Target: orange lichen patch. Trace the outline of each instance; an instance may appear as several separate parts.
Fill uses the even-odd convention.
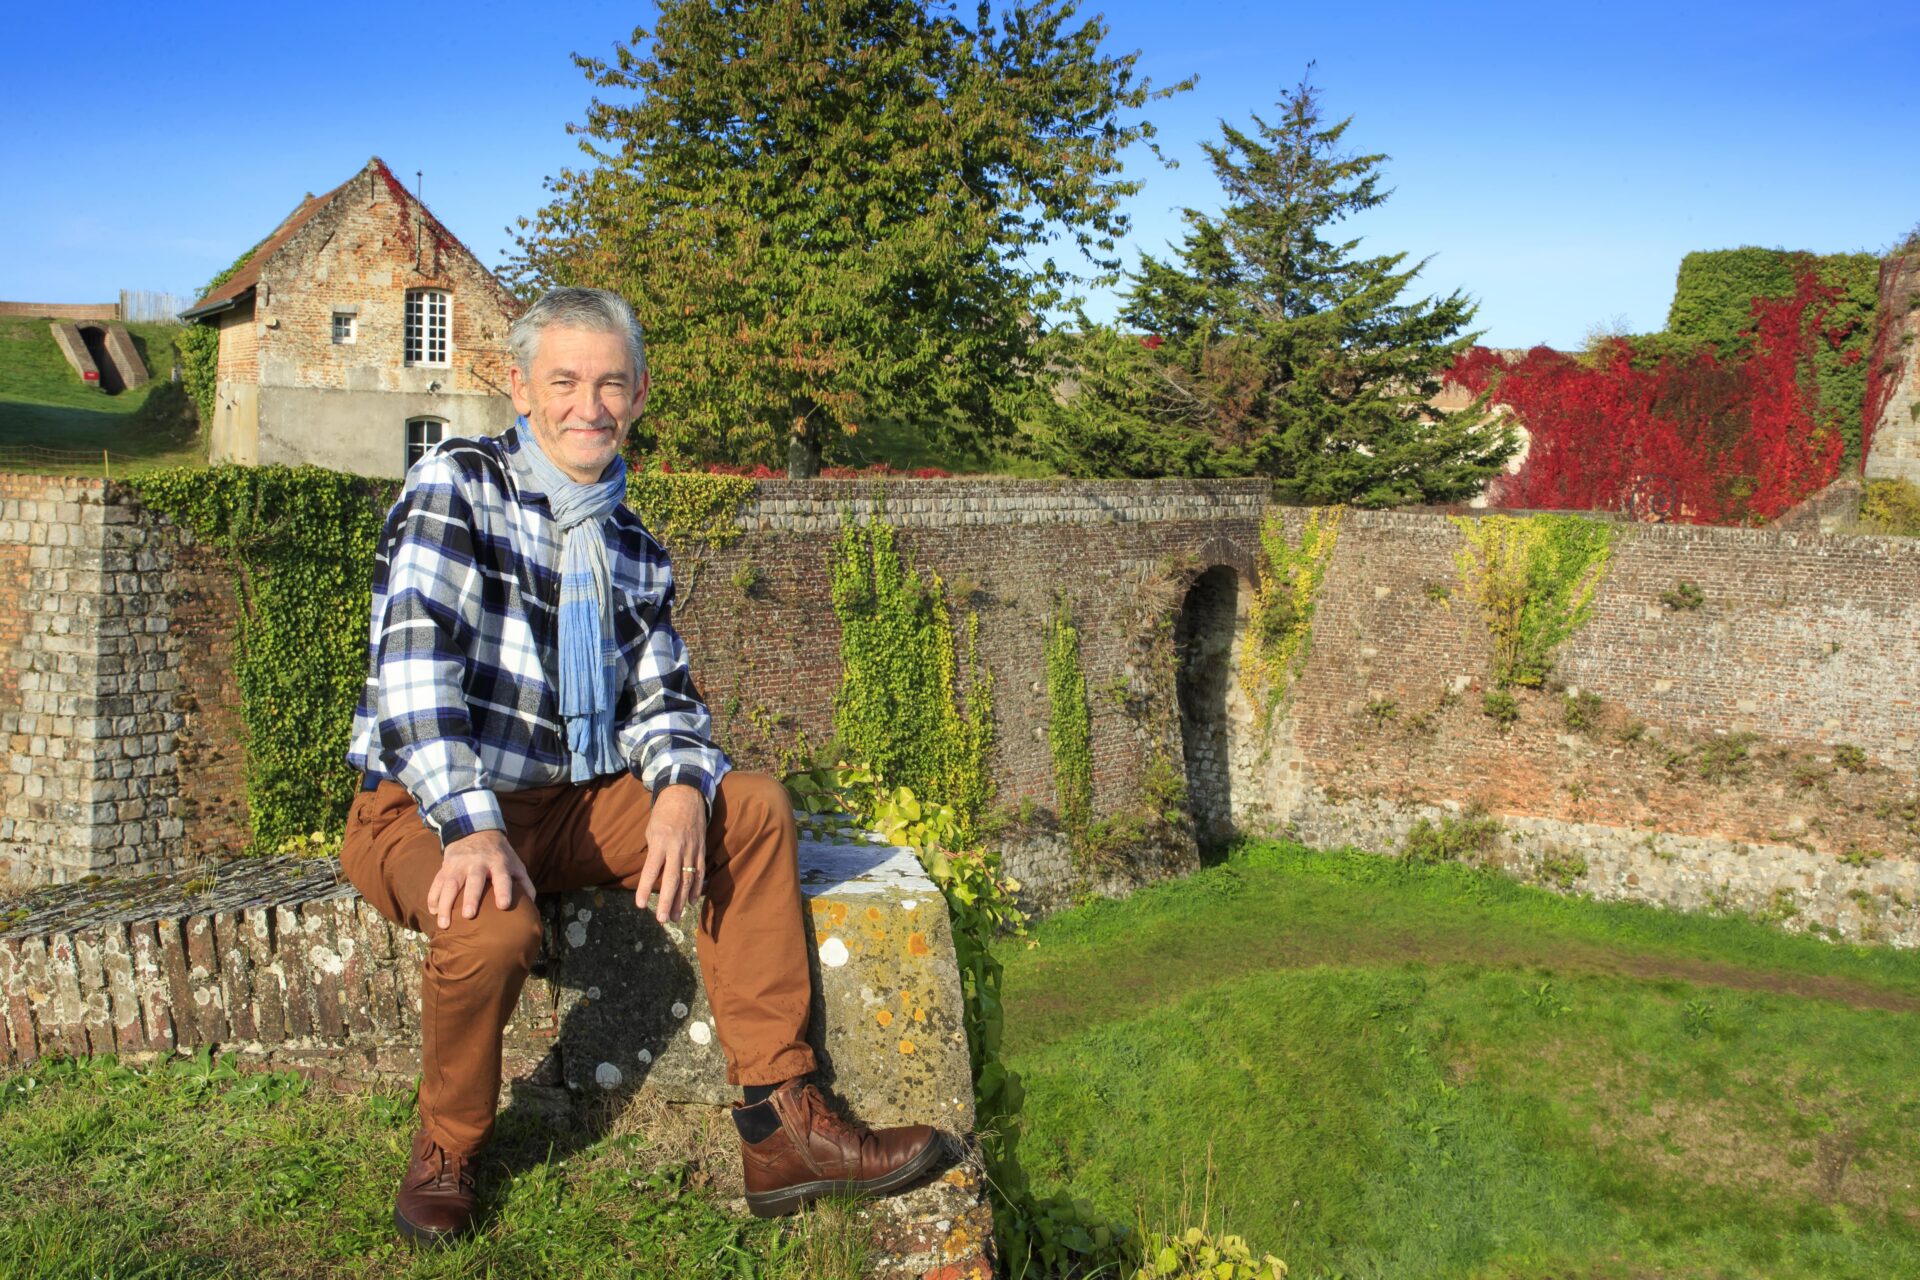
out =
[[[827,913],[829,909],[829,904],[817,898],[808,900],[811,912],[816,915],[822,915]]]
[[[901,1054],[908,1055],[915,1053],[915,1046],[911,1041],[903,1039],[899,1043],[898,1049]]]
[[[870,921],[879,922],[882,918],[882,914],[878,908],[870,906],[867,909],[865,914]]]
[[[843,924],[848,914],[848,906],[842,902],[835,902],[830,905],[829,913],[832,923],[837,926]]]
[[[891,1011],[883,1009],[876,1014],[876,1020],[879,1026],[884,1027],[890,1026],[893,1020],[893,1015]]]
[[[925,1023],[927,1019],[925,1008],[916,1008],[913,1013],[913,1020],[918,1023]]]
[[[972,1237],[963,1225],[956,1224],[942,1245],[943,1256],[949,1259],[960,1257],[974,1248]]]
[[[928,954],[930,949],[922,933],[916,932],[909,935],[908,950],[913,956],[924,956]]]

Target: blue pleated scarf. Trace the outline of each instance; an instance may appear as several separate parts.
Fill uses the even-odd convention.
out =
[[[624,769],[614,734],[614,709],[618,695],[619,653],[612,622],[612,594],[603,522],[626,495],[625,461],[617,457],[600,480],[588,485],[572,480],[545,456],[525,418],[520,417],[518,434],[536,484],[544,491],[563,540],[558,627],[558,698],[571,756],[571,779],[575,784]]]

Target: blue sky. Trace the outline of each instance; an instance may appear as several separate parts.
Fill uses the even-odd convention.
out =
[[[1312,62],[1329,114],[1351,116],[1354,148],[1389,153],[1390,203],[1353,225],[1368,249],[1426,256],[1425,291],[1464,289],[1481,302],[1478,324],[1494,345],[1577,344],[1594,326],[1660,327],[1680,257],[1688,250],[1760,243],[1825,252],[1884,248],[1919,223],[1920,6],[1912,3],[1523,5],[1162,3],[1110,0],[1082,8],[1107,15],[1110,50],[1142,52],[1141,68],[1163,85],[1197,73],[1198,87],[1152,109],[1174,172],[1141,155],[1131,251],[1159,251],[1180,233],[1179,208],[1216,206],[1218,193],[1197,144],[1270,105]],[[578,156],[563,126],[580,117],[590,89],[567,55],[604,52],[652,16],[653,5],[574,0],[558,22],[533,5],[412,3],[126,5],[107,0],[78,24],[52,6],[24,6],[6,22],[8,101],[0,148],[10,188],[0,207],[0,299],[51,301],[107,300],[123,287],[191,292],[282,218],[306,191],[326,190],[378,153],[409,181],[421,169],[428,205],[491,266],[509,246],[508,223],[542,203],[541,179]]]

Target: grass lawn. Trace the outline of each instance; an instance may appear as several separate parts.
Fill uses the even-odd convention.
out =
[[[1212,1219],[1290,1262],[1295,1277],[1879,1277],[1920,1275],[1920,1098],[1911,1081],[1920,1007],[1920,954],[1837,946],[1743,921],[1568,899],[1457,866],[1413,867],[1365,854],[1325,854],[1272,844],[1243,847],[1226,864],[1117,902],[1095,902],[1037,925],[1038,948],[1006,948],[1006,1057],[1027,1084],[1022,1160],[1043,1192],[1065,1187],[1117,1220],[1179,1221],[1181,1197],[1211,1194]]]
[[[108,1061],[50,1061],[0,1079],[0,1276],[80,1280],[84,1277],[591,1277],[634,1276],[765,1277],[774,1280],[856,1280],[865,1265],[864,1245],[852,1217],[836,1206],[819,1206],[786,1221],[761,1222],[726,1211],[737,1176],[711,1186],[703,1157],[727,1139],[652,1115],[619,1115],[595,1137],[571,1122],[514,1107],[505,1112],[479,1184],[487,1218],[483,1233],[454,1247],[419,1254],[396,1240],[389,1215],[415,1120],[407,1095],[336,1096],[310,1087],[292,1073],[238,1075],[214,1061],[177,1058],[165,1067],[137,1071]]]
[[[98,475],[102,468],[101,450],[111,451],[116,476],[125,471],[204,462],[205,453],[183,391],[169,382],[180,325],[128,323],[129,332],[153,376],[144,386],[112,396],[83,384],[59,351],[44,319],[0,316],[0,470]],[[19,450],[23,446],[87,456],[84,463],[72,459],[42,460]]]

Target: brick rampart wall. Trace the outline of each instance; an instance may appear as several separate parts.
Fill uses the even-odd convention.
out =
[[[1172,623],[1194,574],[1219,564],[1251,577],[1264,486],[1245,483],[983,483],[956,481],[894,482],[880,494],[887,518],[923,572],[937,572],[947,585],[958,623],[970,608],[979,618],[979,657],[993,678],[997,732],[990,765],[1000,808],[1014,812],[1030,800],[1041,820],[1036,830],[1009,834],[1009,863],[1042,901],[1058,900],[1082,885],[1082,875],[1044,829],[1057,804],[1046,726],[1045,624],[1056,598],[1065,601],[1081,634],[1081,664],[1090,694],[1095,818],[1138,808],[1144,772],[1157,753],[1180,767],[1179,721],[1171,680],[1153,687],[1154,653],[1171,673]],[[743,763],[768,768],[802,736],[823,745],[832,735],[832,702],[840,682],[840,630],[831,606],[828,558],[844,511],[865,520],[874,508],[875,485],[861,481],[762,482],[757,500],[742,509],[748,536],[725,552],[676,556],[685,602],[676,617],[724,743]],[[1109,882],[1112,888],[1193,865],[1190,838],[1173,846],[1129,851]],[[750,563],[760,579],[750,596],[733,584],[738,570]],[[1127,688],[1125,700],[1100,691]]]
[[[766,481],[740,513],[747,535],[725,551],[678,548],[679,623],[723,741],[743,765],[766,767],[830,737],[839,645],[826,564],[841,518],[883,505],[905,551],[946,581],[958,619],[978,614],[981,660],[994,679],[996,805],[1011,813],[1030,800],[1038,821],[1006,836],[1015,870],[1047,902],[1089,885],[1112,888],[1193,865],[1190,834],[1131,852],[1108,878],[1075,867],[1046,823],[1056,803],[1046,732],[1044,619],[1062,599],[1079,625],[1092,710],[1095,817],[1133,811],[1155,758],[1179,764],[1210,813],[1224,804],[1244,829],[1287,824],[1330,840],[1344,829],[1380,842],[1437,805],[1481,804],[1506,819],[1555,824],[1597,851],[1600,831],[1696,838],[1700,849],[1777,848],[1851,865],[1920,856],[1913,809],[1919,721],[1911,672],[1920,669],[1920,547],[1908,541],[1788,532],[1621,525],[1590,622],[1562,649],[1554,681],[1599,696],[1604,725],[1569,732],[1559,691],[1520,691],[1522,720],[1505,733],[1481,712],[1491,654],[1485,627],[1456,580],[1460,531],[1433,513],[1349,513],[1321,596],[1311,660],[1266,741],[1235,675],[1224,690],[1225,739],[1183,736],[1173,679],[1182,612],[1201,573],[1212,567],[1204,612],[1215,632],[1244,613],[1263,506],[1257,485]],[[231,671],[232,588],[219,564],[95,484],[64,499],[43,481],[12,479],[1,556],[26,559],[27,582],[15,585],[6,726],[13,761],[0,837],[17,867],[28,857],[79,873],[147,853],[175,859],[244,839],[244,756]],[[1699,608],[1674,610],[1659,600],[1684,580],[1701,591]],[[1704,778],[1703,747],[1737,755],[1727,776]],[[1622,870],[1621,890],[1661,896],[1646,874]],[[79,697],[95,697],[91,718],[49,709]]]
[[[1246,751],[1235,802],[1245,824],[1289,826],[1314,841],[1393,849],[1415,819],[1476,805],[1531,834],[1524,855],[1539,864],[1542,845],[1566,844],[1562,865],[1589,864],[1580,887],[1684,905],[1704,905],[1719,893],[1731,904],[1765,910],[1778,890],[1806,900],[1808,921],[1920,943],[1920,920],[1896,928],[1847,904],[1856,889],[1895,903],[1920,860],[1920,822],[1914,819],[1920,726],[1920,542],[1749,530],[1620,525],[1590,620],[1564,645],[1547,690],[1518,690],[1520,721],[1504,731],[1483,710],[1492,654],[1486,626],[1460,586],[1452,556],[1462,537],[1439,516],[1356,512],[1346,519],[1315,616],[1313,652],[1263,759]],[[1598,695],[1594,724],[1575,730],[1566,721],[1566,690]],[[1685,580],[1701,592],[1698,607],[1674,609],[1660,600]]]

